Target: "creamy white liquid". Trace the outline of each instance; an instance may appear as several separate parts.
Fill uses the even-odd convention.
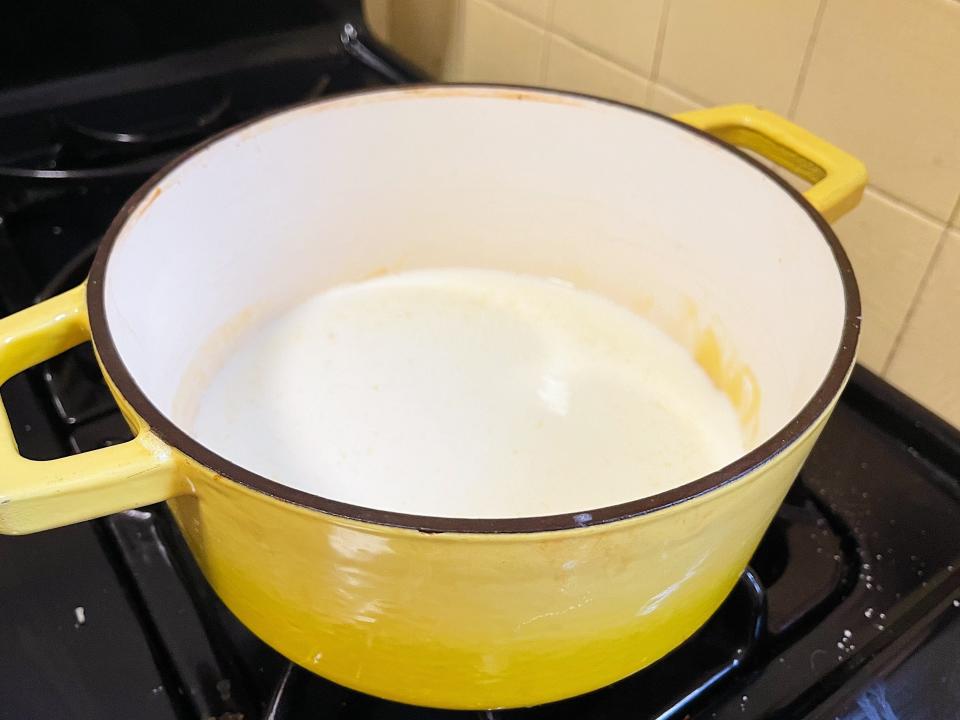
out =
[[[489,270],[443,269],[406,272],[328,290],[289,310],[244,337],[202,397],[192,432],[199,441],[240,465],[279,482],[318,495],[363,506],[410,513],[462,517],[513,517],[582,511],[641,498],[689,482],[737,458],[745,450],[735,410],[683,348],[643,318],[601,297],[549,279]]]

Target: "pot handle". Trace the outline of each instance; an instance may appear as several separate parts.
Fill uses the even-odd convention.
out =
[[[702,130],[733,145],[751,149],[777,165],[814,184],[803,194],[808,202],[828,221],[833,222],[858,205],[867,181],[866,169],[858,159],[775,113],[748,104],[738,104],[675,114],[675,119]]]
[[[136,438],[117,445],[58,459],[39,461],[24,458],[19,453],[7,415],[0,400],[0,534],[22,534],[60,526],[163,500],[190,490],[179,478],[170,449],[146,427],[136,428]],[[90,339],[85,299],[85,286],[81,286],[0,320],[0,384],[20,372]]]

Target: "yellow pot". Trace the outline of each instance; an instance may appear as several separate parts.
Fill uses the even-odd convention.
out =
[[[734,586],[824,424],[853,366],[859,326],[859,298],[850,266],[827,222],[856,205],[867,177],[860,162],[771,113],[745,105],[688,113],[675,120],[609,102],[569,94],[506,87],[428,86],[357,94],[309,104],[251,123],[201,145],[151,179],[127,204],[108,232],[85,285],[0,321],[0,380],[91,338],[109,385],[137,437],[125,444],[44,463],[20,458],[5,416],[0,417],[0,533],[30,533],[166,499],[205,575],[227,606],[257,635],[293,661],[335,682],[396,701],[448,708],[500,708],[550,702],[610,684],[660,658],[699,628]],[[285,487],[282,478],[262,478],[203,447],[182,430],[182,388],[202,389],[218,350],[255,320],[317,288],[382,272],[439,266],[477,266],[551,275],[600,292],[648,317],[688,348],[737,408],[752,449],[735,463],[674,490],[621,505],[546,517],[493,519],[424,517],[348,505]],[[814,183],[804,196],[712,135],[751,148]]]

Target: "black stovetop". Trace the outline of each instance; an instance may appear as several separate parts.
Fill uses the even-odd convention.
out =
[[[665,659],[614,686],[566,702],[520,711],[471,714],[404,707],[341,688],[292,665],[245,630],[211,593],[161,504],[31,536],[0,538],[0,720],[134,718],[145,720],[242,720],[484,717],[491,718],[834,718],[871,720],[960,718],[960,434],[864,370],[859,368],[819,443],[736,589],[703,630]],[[208,49],[0,93],[0,313],[12,312],[81,282],[101,234],[125,198],[152,172],[191,143],[248,117],[307,98],[409,80],[414,73],[341,16],[331,16],[326,22],[271,36],[245,39]],[[124,440],[130,436],[100,377],[89,347],[81,347],[4,384],[2,394],[23,455],[42,460]]]

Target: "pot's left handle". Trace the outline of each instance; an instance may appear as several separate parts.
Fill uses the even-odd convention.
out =
[[[0,534],[23,534],[60,526],[163,500],[189,491],[178,475],[170,449],[148,429],[139,429],[134,439],[118,445],[53,460],[39,461],[24,458],[19,453],[7,415],[0,400]],[[85,299],[85,287],[81,286],[0,320],[0,384],[20,372],[90,339]]]

